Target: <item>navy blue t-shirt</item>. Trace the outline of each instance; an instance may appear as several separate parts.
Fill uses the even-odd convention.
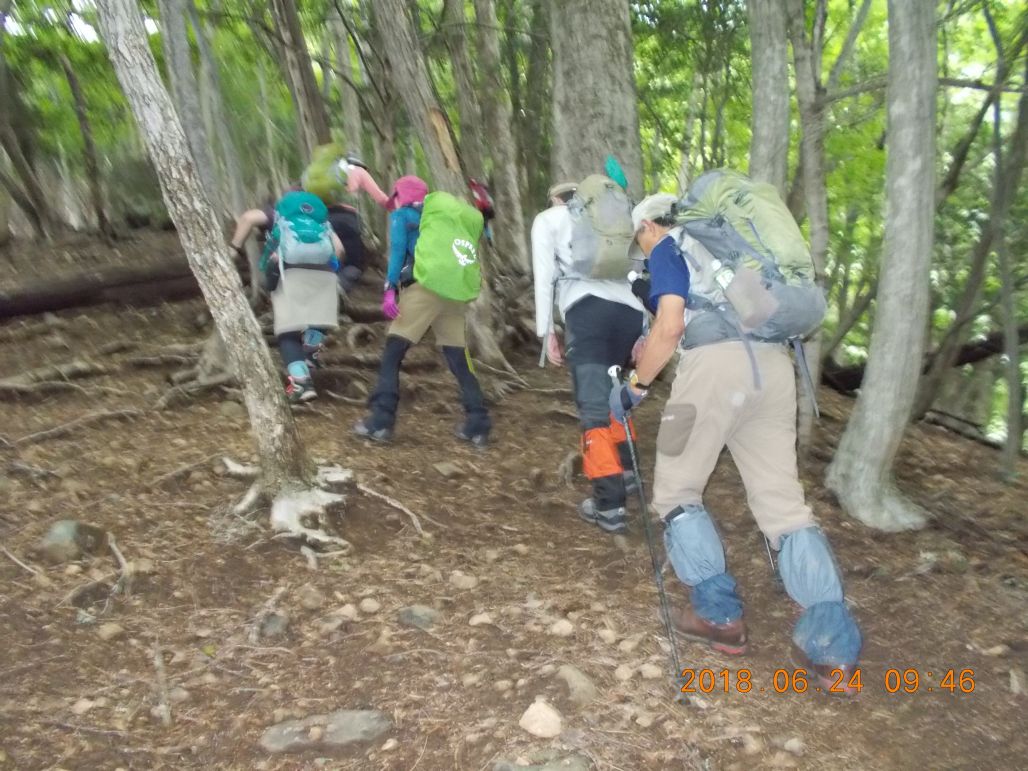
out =
[[[690,276],[689,269],[674,238],[668,235],[653,248],[648,260],[648,265],[651,278],[650,301],[652,307],[656,307],[661,295],[672,294],[687,299],[690,287]]]

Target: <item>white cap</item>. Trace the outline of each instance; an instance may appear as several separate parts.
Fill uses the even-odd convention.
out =
[[[674,204],[679,200],[675,195],[668,193],[658,193],[646,197],[633,208],[631,215],[634,231],[638,232],[642,225],[643,221],[653,221],[670,215]]]

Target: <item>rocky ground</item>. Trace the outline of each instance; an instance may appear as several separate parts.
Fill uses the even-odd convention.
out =
[[[688,706],[675,703],[648,555],[636,511],[627,537],[609,537],[576,519],[573,506],[586,492],[585,480],[562,481],[557,469],[577,440],[565,372],[516,362],[526,382],[495,402],[495,446],[479,454],[450,436],[459,411],[449,373],[426,364],[409,374],[395,445],[366,445],[349,434],[373,371],[351,355],[378,352],[381,326],[348,342],[338,334],[329,353],[340,363],[321,385],[324,398],[296,415],[311,456],[353,469],[359,484],[404,504],[418,521],[378,497],[351,487],[334,527],[353,547],[347,554],[313,553],[268,532],[266,510],[245,518],[228,511],[247,485],[229,474],[222,459],[253,460],[245,412],[231,388],[183,397],[155,411],[172,375],[206,334],[199,300],[144,309],[100,308],[0,327],[0,380],[45,365],[80,358],[103,367],[58,390],[0,395],[0,768],[495,769],[530,765],[550,769],[1019,767],[1028,752],[1023,726],[1028,650],[1028,521],[1024,520],[1025,482],[1004,486],[996,478],[997,453],[932,427],[914,427],[904,444],[898,472],[900,486],[930,511],[933,523],[923,531],[894,536],[873,532],[844,517],[820,482],[852,403],[835,393],[821,393],[824,415],[804,477],[810,499],[836,548],[855,614],[865,630],[863,691],[851,700],[797,692],[788,631],[797,611],[776,585],[730,458],[720,464],[708,492],[746,601],[753,649],[747,657],[730,660],[683,640],[678,649],[684,666],[702,672]],[[661,394],[640,411],[641,450],[649,479]],[[917,692],[892,692],[892,670],[918,676]],[[941,681],[954,669],[954,693]],[[358,300],[373,302],[371,281]],[[747,669],[753,688],[740,693]]]

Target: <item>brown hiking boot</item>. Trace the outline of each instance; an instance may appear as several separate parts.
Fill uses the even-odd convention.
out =
[[[741,655],[746,653],[748,647],[746,626],[743,618],[724,624],[717,624],[704,620],[695,613],[691,607],[686,606],[672,613],[672,621],[676,629],[686,637],[706,643],[715,650],[730,655]]]
[[[794,644],[792,648],[794,662],[804,669],[811,675],[811,684],[819,693],[842,696],[856,696],[863,687],[859,666],[855,664],[844,665],[826,664],[814,664],[804,652]]]

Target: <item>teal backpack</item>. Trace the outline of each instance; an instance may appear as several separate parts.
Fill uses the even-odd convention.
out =
[[[415,247],[413,277],[416,282],[444,298],[464,302],[474,300],[480,292],[481,278],[478,250],[478,243],[484,229],[484,218],[480,211],[468,203],[444,191],[428,193],[423,204],[419,236]]]
[[[275,205],[273,223],[268,235],[259,266],[261,271],[267,272],[271,253],[278,253],[280,266],[331,266],[335,259],[335,251],[331,236],[332,232],[328,219],[328,208],[317,196],[305,191],[292,191],[285,194]]]

